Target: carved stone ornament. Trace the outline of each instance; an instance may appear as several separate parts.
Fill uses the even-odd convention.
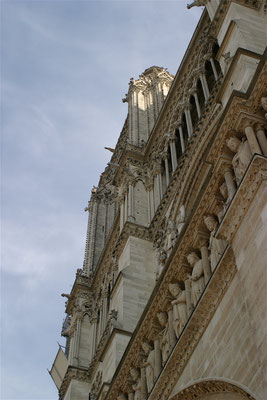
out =
[[[171,400],[192,400],[206,396],[204,395],[219,394],[223,393],[227,394],[237,395],[237,399],[255,400],[255,398],[249,394],[239,387],[231,383],[225,381],[219,380],[208,380],[206,381],[196,382],[192,385],[183,389],[178,393],[171,397]]]

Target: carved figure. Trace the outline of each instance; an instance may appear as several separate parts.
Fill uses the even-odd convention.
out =
[[[134,400],[141,400],[141,378],[140,373],[138,369],[134,367],[130,368],[130,374],[135,383],[132,387],[134,391]]]
[[[236,153],[232,160],[232,164],[234,169],[235,174],[237,183],[239,184],[251,159],[252,155],[248,142],[244,137],[241,142],[237,137],[230,137],[227,141],[227,145],[230,150],[235,153]]]
[[[152,347],[149,342],[146,341],[142,343],[142,348],[147,356],[146,360],[144,363],[146,374],[147,390],[149,394],[154,384],[155,378],[155,351]]]
[[[181,290],[177,282],[172,284],[169,284],[169,290],[172,296],[175,298],[171,303],[173,307],[173,324],[175,333],[177,338],[178,338],[187,321],[187,312],[186,297],[185,290]]]
[[[206,6],[207,0],[195,0],[195,1],[189,4],[187,4],[187,9],[189,9],[195,6],[198,7],[202,6]]]
[[[179,235],[185,223],[185,207],[186,206],[182,205],[179,210],[177,221],[177,225],[178,233]]]
[[[222,196],[224,200],[222,202],[221,200],[222,206],[222,208],[217,214],[219,222],[221,222],[222,219],[228,206],[230,201],[230,197],[228,195],[228,191],[227,186],[225,182],[223,182],[219,189]]]
[[[168,314],[165,312],[161,312],[157,314],[157,315],[160,325],[165,328],[159,333],[160,339],[160,346],[162,354],[162,364],[164,365],[166,362],[173,347],[175,343],[175,336],[173,327],[169,322],[168,318]]]
[[[126,394],[122,393],[117,397],[117,400],[127,400],[128,398],[128,396]]]
[[[167,253],[163,250],[157,249],[157,265],[156,280],[158,279],[161,274],[162,271],[166,262],[167,258]]]
[[[265,111],[266,111],[265,117],[267,120],[267,97],[262,97],[261,99],[261,103],[262,107],[264,110]]]
[[[191,283],[191,293],[193,305],[196,306],[198,300],[203,291],[205,286],[204,277],[204,272],[202,260],[200,258],[194,251],[187,256],[188,263],[194,268],[190,277]]]
[[[177,231],[175,223],[173,220],[169,220],[167,226],[167,253],[169,254],[171,251],[173,247],[177,237]]]
[[[204,222],[210,232],[209,246],[210,254],[210,258],[209,256],[210,261],[211,271],[213,272],[220,258],[224,251],[226,246],[226,242],[224,240],[218,239],[215,237],[215,233],[218,227],[218,223],[215,218],[211,215],[207,215],[209,216],[204,217]]]

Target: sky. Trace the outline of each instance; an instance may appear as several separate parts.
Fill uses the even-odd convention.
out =
[[[77,268],[82,268],[88,214],[84,212],[93,185],[97,185],[99,176],[109,161],[111,154],[104,147],[114,147],[121,131],[127,112],[127,104],[121,101],[128,89],[128,83],[131,77],[137,78],[147,68],[153,65],[168,68],[169,72],[175,74],[201,14],[202,8],[186,9],[186,1],[171,0],[135,1],[23,0],[1,0],[1,255],[1,399],[58,400],[57,390],[47,371],[51,367],[58,349],[58,343],[65,344],[60,335],[64,313],[64,299],[60,294],[70,292]]]

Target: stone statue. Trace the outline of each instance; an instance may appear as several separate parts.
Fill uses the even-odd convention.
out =
[[[174,329],[172,325],[168,319],[168,314],[165,312],[161,312],[156,315],[160,324],[164,329],[160,332],[159,337],[160,335],[160,345],[162,356],[162,364],[164,365],[166,362],[168,358],[171,351],[175,344],[175,336]]]
[[[177,236],[177,231],[175,223],[173,220],[169,220],[167,226],[167,252],[168,256],[170,254],[173,247],[175,243]]]
[[[134,367],[133,367],[131,368],[130,369],[130,374],[135,383],[134,383],[132,387],[134,391],[134,400],[141,400],[141,377],[140,373],[138,369]]]
[[[196,306],[197,302],[205,287],[204,276],[204,272],[202,260],[200,258],[194,251],[187,256],[187,259],[189,263],[193,268],[193,270],[190,277],[191,283],[191,293],[193,305]]]
[[[157,249],[157,265],[156,280],[158,279],[161,274],[162,271],[166,262],[167,258],[167,252],[166,254],[165,250],[159,249]]]
[[[177,338],[178,338],[187,321],[187,310],[186,299],[185,290],[181,290],[178,283],[169,284],[169,290],[172,296],[175,298],[171,303],[173,307],[173,324],[175,333]]]
[[[190,4],[187,4],[187,9],[189,9],[195,6],[198,7],[202,6],[206,6],[207,2],[207,0],[196,0]]]
[[[209,246],[210,254],[210,258],[209,256],[210,261],[211,271],[213,272],[224,251],[226,246],[226,242],[223,240],[215,238],[215,234],[219,224],[216,220],[213,215],[209,215],[204,217],[204,222],[206,226],[210,232]]]
[[[262,107],[264,110],[265,112],[266,110],[265,117],[267,120],[267,97],[262,97],[261,99],[261,103]]]
[[[126,394],[122,393],[117,397],[117,400],[127,400],[128,398],[128,396]]]
[[[182,205],[179,210],[177,221],[177,223],[178,235],[179,235],[185,223],[185,209],[184,205]]]
[[[236,178],[237,184],[239,184],[252,157],[252,155],[248,142],[245,138],[244,139],[243,137],[241,142],[237,137],[231,137],[227,140],[227,145],[228,147],[232,152],[236,153],[232,159],[232,163],[234,170]]]
[[[149,394],[154,384],[155,378],[155,351],[152,347],[149,342],[146,341],[142,343],[142,348],[147,356],[146,360],[144,363],[146,374],[147,390]]]
[[[219,189],[222,196],[224,200],[225,201],[222,201],[223,206],[221,210],[219,211],[218,216],[219,221],[220,223],[225,213],[226,209],[227,209],[232,197],[231,198],[229,194],[228,196],[228,190],[227,186],[225,182],[223,182]]]

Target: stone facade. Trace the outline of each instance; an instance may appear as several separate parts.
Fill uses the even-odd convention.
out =
[[[267,390],[266,296],[267,280],[266,270],[267,208],[267,141],[266,137],[267,117],[267,15],[264,1],[197,0],[187,7],[206,6],[176,76],[169,74],[166,69],[154,66],[144,71],[137,80],[131,78],[127,95],[123,101],[128,102],[128,115],[110,161],[100,178],[98,186],[93,188],[87,209],[89,215],[84,264],[78,271],[70,294],[65,294],[67,316],[61,331],[67,342],[64,374],[60,375],[55,361],[51,375],[56,372],[60,398],[66,400],[160,400],[220,400],[265,399]]]

